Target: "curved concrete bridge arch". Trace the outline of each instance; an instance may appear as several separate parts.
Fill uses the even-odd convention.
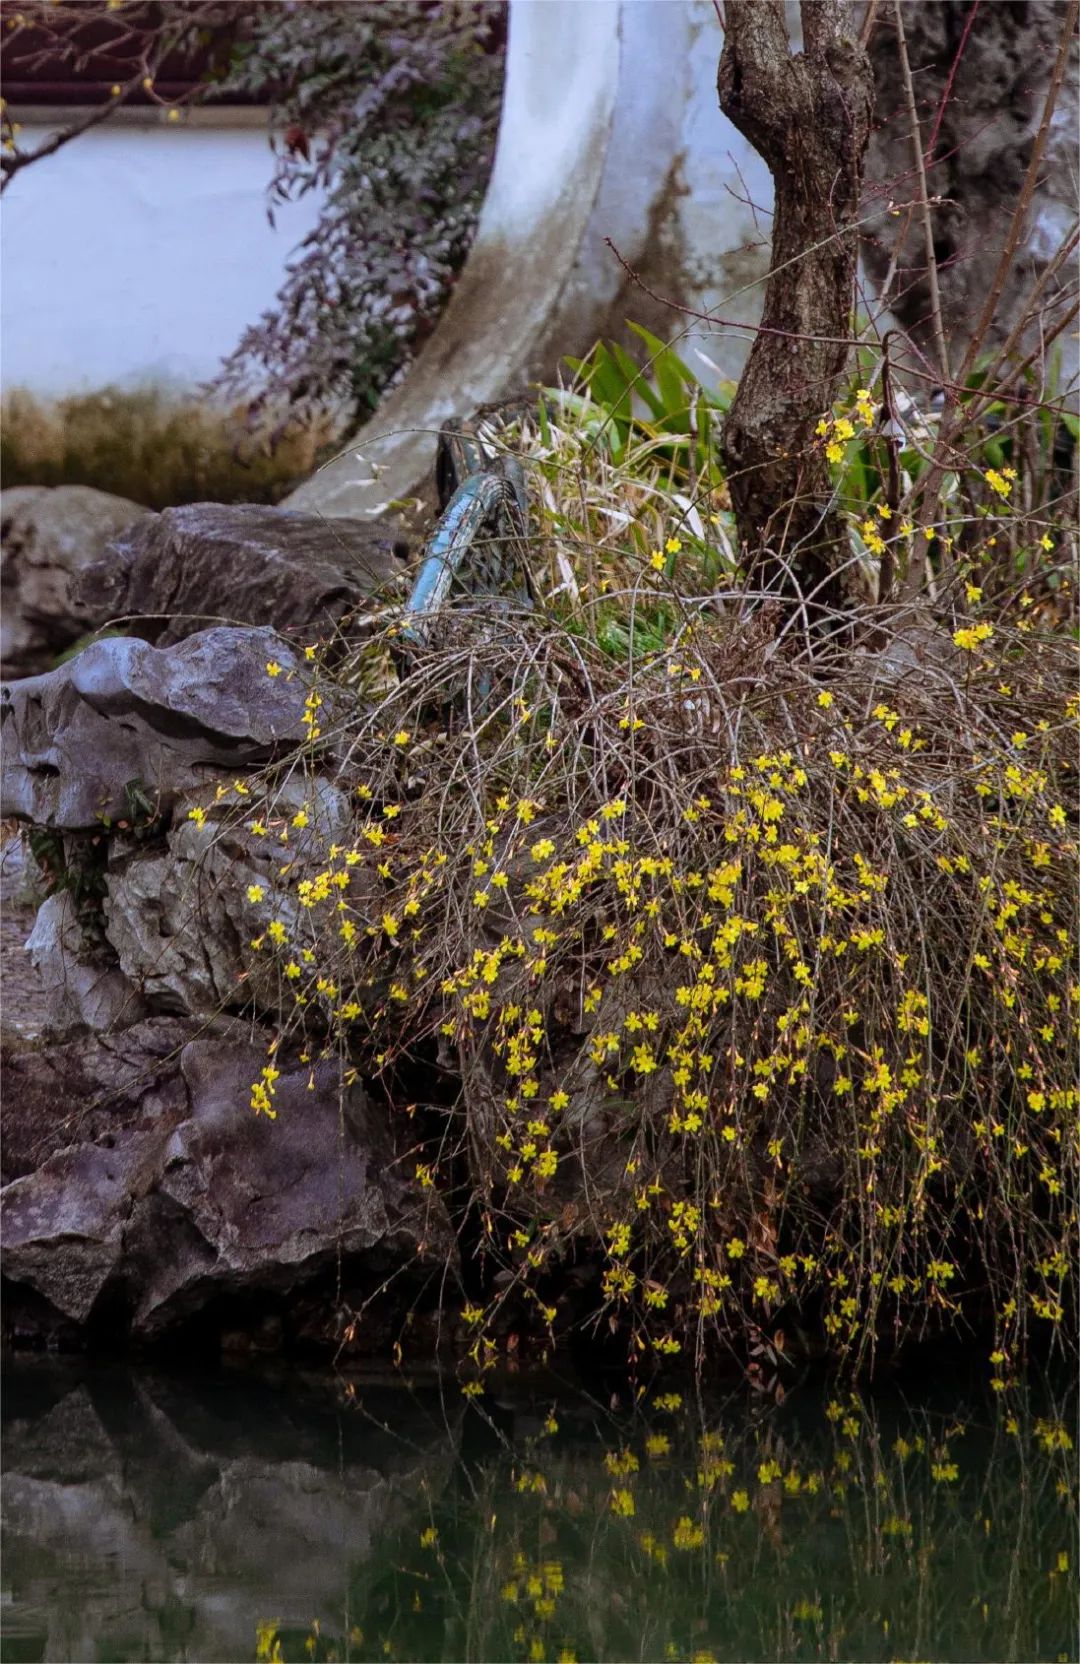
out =
[[[719,110],[715,82],[722,37],[711,0],[512,0],[502,116],[493,170],[473,247],[439,325],[402,382],[342,452],[293,494],[288,505],[334,515],[375,514],[414,491],[430,472],[436,431],[442,422],[554,376],[564,354],[585,352],[599,336],[616,334],[628,316],[670,334],[677,316],[658,306],[629,280],[605,239],[662,295],[701,308],[765,276],[772,188],[765,165]],[[745,331],[710,332],[699,326],[713,374],[737,375],[750,342]],[[753,322],[760,302],[752,286],[724,314]]]

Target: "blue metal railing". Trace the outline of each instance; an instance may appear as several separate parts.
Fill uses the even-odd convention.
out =
[[[456,426],[448,426],[441,434],[436,474],[444,510],[427,544],[419,571],[405,605],[400,637],[405,645],[422,646],[430,641],[433,622],[447,606],[471,599],[512,597],[527,603],[530,589],[526,556],[528,504],[524,472],[517,459],[507,454],[492,456],[477,437]]]

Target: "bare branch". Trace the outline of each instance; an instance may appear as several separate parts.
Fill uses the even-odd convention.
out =
[[[914,164],[919,190],[919,208],[924,236],[924,245],[931,302],[931,320],[937,354],[944,381],[948,381],[950,373],[948,351],[944,334],[937,264],[924,158],[906,37],[903,22],[901,0],[894,0],[894,16],[905,101],[909,120]]]

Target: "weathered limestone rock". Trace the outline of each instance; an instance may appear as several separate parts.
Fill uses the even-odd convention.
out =
[[[192,1110],[165,1145],[156,1203],[136,1204],[130,1235],[134,1260],[147,1268],[133,1318],[136,1330],[151,1333],[204,1303],[214,1293],[241,1288],[288,1288],[333,1264],[338,1252],[347,1257],[378,1251],[385,1261],[418,1257],[433,1264],[457,1252],[442,1202],[430,1205],[396,1157],[391,1131],[359,1086],[344,1088],[336,1062],[284,1070],[275,1087],[275,1122],[254,1115],[249,1104],[251,1085],[266,1062],[265,1050],[211,1039],[190,1043],[180,1058]]]
[[[29,1040],[44,1033],[50,1024],[52,1002],[26,950],[26,941],[31,932],[42,897],[34,887],[36,869],[23,840],[16,835],[0,846],[0,1008],[0,1037],[14,1041]]]
[[[165,1121],[172,1125],[186,1106],[186,1092],[177,1066],[181,1048],[200,1031],[200,1024],[167,1018],[148,1019],[113,1034],[83,1034],[41,1048],[15,1044],[3,1051],[4,1136],[0,1149],[4,1185],[34,1173],[59,1152],[73,1146],[102,1144],[122,1133],[150,1131]]]
[[[436,1264],[457,1263],[453,1234],[442,1202],[418,1188],[401,1159],[390,1120],[370,1104],[360,1086],[344,1084],[337,1062],[281,1068],[274,1092],[275,1121],[254,1115],[250,1105],[251,1085],[267,1062],[266,1045],[252,1043],[237,1026],[232,1032],[189,1040],[165,1068],[170,1097],[148,1118],[135,1082],[129,1082],[118,1129],[89,1142],[73,1142],[3,1190],[4,1274],[14,1284],[27,1286],[73,1324],[84,1325],[103,1309],[137,1336],[152,1336],[200,1310],[213,1298],[294,1289],[339,1263],[387,1271],[400,1263],[424,1276]],[[56,1071],[56,1055],[28,1053],[22,1060],[23,1078]]]
[[[34,674],[48,669],[54,656],[77,640],[89,627],[81,612],[74,610],[70,592],[71,581],[84,569],[100,559],[112,540],[150,512],[137,503],[89,487],[71,485],[55,487],[28,486],[8,488],[0,496],[0,673],[5,678]]]
[[[102,1033],[135,1023],[147,1015],[146,1005],[112,957],[88,941],[70,892],[64,890],[47,898],[39,910],[25,947],[46,991],[49,1033],[62,1034],[87,1028]]]
[[[210,503],[171,508],[128,529],[97,562],[82,573],[73,595],[86,629],[122,616],[138,620],[136,627],[163,647],[215,622],[273,626],[286,635],[328,633],[368,610],[379,594],[392,598],[402,579],[406,549],[385,522],[340,519],[329,525],[322,517],[259,505],[222,505]]]
[[[261,763],[304,737],[303,706],[308,687],[297,660],[273,630],[219,628],[203,631],[168,649],[156,649],[139,640],[114,638],[94,643],[57,670],[0,687],[0,727],[3,737],[0,813],[58,829],[90,828],[131,813],[130,792],[135,785],[163,811],[178,792],[199,785],[221,771]],[[277,660],[286,674],[267,676],[266,664]]]
[[[131,1211],[133,1194],[150,1183],[153,1157],[161,1146],[161,1132],[121,1133],[108,1147],[82,1143],[57,1152],[35,1173],[13,1182],[2,1194],[5,1273],[15,1281],[30,1285],[66,1318],[79,1325],[87,1320],[104,1286],[118,1269],[123,1251],[123,1232]]]
[[[147,848],[113,839],[104,904],[105,932],[123,972],[157,1010],[205,1015],[242,1003],[277,1012],[281,1005],[280,974],[272,954],[256,952],[251,946],[273,917],[280,920],[292,936],[298,934],[300,909],[295,896],[295,881],[322,863],[328,845],[348,841],[352,817],[346,795],[326,781],[307,782],[295,777],[273,789],[271,810],[263,793],[244,799],[244,815],[206,789],[189,799],[205,805],[206,820],[200,825],[184,814],[185,797],[166,839]],[[309,820],[301,832],[292,829],[289,845],[250,832],[247,821],[260,813],[287,824],[302,806]],[[264,893],[257,902],[249,898],[252,885]]]

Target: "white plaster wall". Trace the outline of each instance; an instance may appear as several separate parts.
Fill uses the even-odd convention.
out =
[[[374,418],[290,499],[294,505],[332,514],[382,514],[389,500],[408,496],[429,473],[439,423],[558,373],[563,355],[582,353],[629,318],[682,338],[686,320],[630,286],[608,239],[659,295],[741,321],[758,317],[770,238],[771,183],[765,166],[719,109],[716,82],[722,37],[712,0],[511,0],[504,106],[492,176],[473,248],[439,326],[400,385],[385,398]],[[747,329],[699,323],[681,349],[706,381],[737,376],[751,344]]]
[[[180,125],[112,126],[91,131],[13,180],[0,209],[0,371],[5,389],[21,385],[50,396],[111,383],[192,386],[212,376],[243,331],[275,298],[289,253],[315,222],[319,206],[313,195],[276,210],[276,229],[267,222],[265,191],[273,169],[265,128],[217,128]],[[22,137],[31,144],[48,130],[26,127]]]
[[[728,321],[755,324],[761,312],[762,280],[767,270],[772,227],[773,186],[766,163],[719,109],[716,81],[723,38],[712,0],[673,0],[684,7],[690,23],[683,96],[680,102],[681,192],[675,201],[666,235],[683,270],[683,298],[698,310],[718,314],[725,322],[708,325],[671,319],[672,334],[685,334],[679,350],[706,382],[716,377],[697,354],[704,354],[724,378],[738,377],[753,338],[748,330],[729,327]]]

